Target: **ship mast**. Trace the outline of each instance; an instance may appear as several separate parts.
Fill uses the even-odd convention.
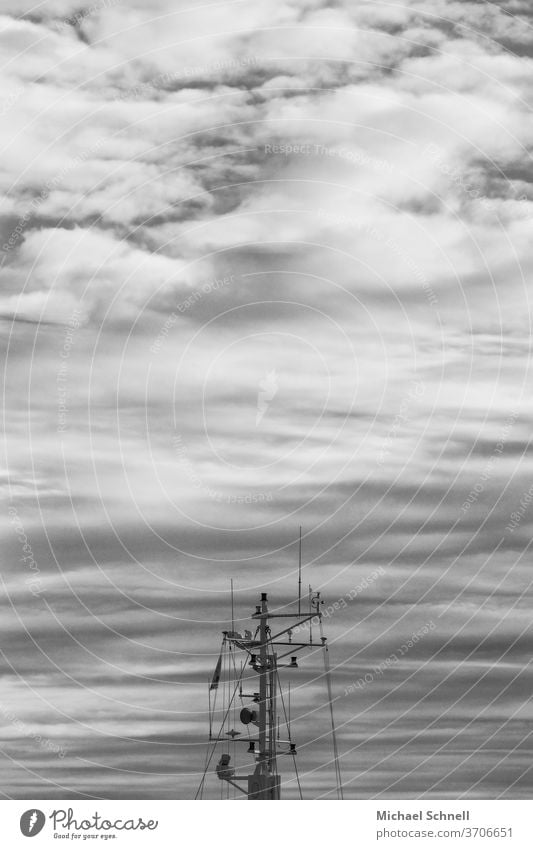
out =
[[[258,736],[259,750],[258,761],[253,779],[249,779],[248,794],[249,798],[279,798],[279,778],[275,771],[276,757],[273,740],[276,726],[275,699],[276,682],[275,678],[276,664],[276,654],[268,654],[268,617],[267,594],[262,592],[259,634],[260,638],[259,655],[259,703]]]
[[[310,600],[308,613],[302,614],[300,600],[297,611],[288,613],[274,613],[269,611],[267,593],[261,593],[260,602],[251,618],[259,624],[254,635],[248,630],[244,635],[233,631],[224,631],[224,640],[229,645],[245,651],[249,657],[248,665],[258,675],[258,690],[252,693],[242,693],[242,680],[240,686],[240,699],[251,699],[250,707],[243,707],[240,713],[240,722],[257,729],[257,736],[240,738],[242,733],[233,729],[225,734],[235,743],[249,743],[248,751],[255,759],[255,768],[252,774],[238,775],[230,764],[231,758],[228,753],[222,754],[216,768],[218,778],[229,783],[252,800],[280,800],[280,777],[277,770],[277,759],[279,754],[296,756],[296,747],[290,738],[290,729],[287,740],[278,739],[278,727],[277,712],[279,669],[284,667],[294,669],[298,668],[297,653],[304,648],[324,646],[326,638],[322,637],[319,643],[313,642],[311,630],[308,639],[293,641],[294,632],[300,632],[301,627],[316,617],[320,620],[320,593],[316,593]],[[274,634],[271,620],[290,620],[284,628],[285,623],[277,623],[281,629]],[[290,656],[290,663],[280,662]],[[215,744],[223,739],[220,734]]]

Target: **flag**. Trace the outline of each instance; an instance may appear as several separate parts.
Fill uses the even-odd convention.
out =
[[[219,656],[216,666],[211,684],[209,690],[217,690],[220,679],[221,674],[222,652]]]

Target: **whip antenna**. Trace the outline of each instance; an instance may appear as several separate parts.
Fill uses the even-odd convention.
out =
[[[298,615],[301,615],[301,588],[302,580],[301,582],[302,559],[302,528],[300,525],[299,530],[299,557],[298,580]]]

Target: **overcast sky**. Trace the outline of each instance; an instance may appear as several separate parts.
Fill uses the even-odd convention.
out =
[[[18,798],[192,798],[204,763],[206,689],[229,613],[228,580],[234,578],[238,615],[249,615],[261,590],[280,606],[295,597],[298,525],[304,526],[304,583],[322,591],[327,603],[346,601],[325,623],[330,642],[346,797],[527,797],[531,795],[531,577],[529,544],[533,519],[531,460],[531,285],[533,18],[528,0],[499,3],[440,0],[287,0],[189,4],[178,0],[104,0],[83,6],[73,0],[0,0],[1,71],[0,76],[0,328],[5,355],[0,734],[3,795]],[[318,657],[310,656],[294,685],[295,735],[306,797],[325,796],[333,787],[327,716]],[[407,652],[391,660],[414,633],[427,628]]]

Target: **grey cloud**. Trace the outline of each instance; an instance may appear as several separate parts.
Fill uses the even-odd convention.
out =
[[[297,525],[304,525],[304,579],[334,604],[380,565],[385,573],[324,621],[334,664],[334,686],[347,797],[530,797],[528,726],[522,716],[530,688],[529,574],[527,553],[533,512],[508,533],[509,516],[529,487],[529,206],[514,199],[530,189],[530,16],[524,3],[493,4],[439,0],[395,4],[287,2],[273,9],[256,1],[213,6],[209,17],[188,3],[102,2],[87,16],[74,2],[54,0],[41,8],[0,0],[11,62],[2,83],[2,244],[2,344],[6,357],[6,464],[0,482],[19,512],[39,571],[39,594],[32,594],[13,527],[4,527],[3,698],[27,725],[67,747],[62,760],[16,729],[2,728],[3,793],[18,798],[191,798],[204,763],[205,689],[229,615],[229,577],[235,580],[238,619],[248,616],[261,589],[282,606],[296,597]],[[302,665],[294,698],[302,768],[311,795],[327,794],[334,785],[327,744],[328,722],[318,656],[312,654]],[[342,692],[430,620],[436,625],[405,657],[350,698]],[[507,416],[520,413],[479,495],[463,515],[461,508],[491,457]],[[261,381],[275,369],[276,393],[256,425]],[[58,433],[58,374],[65,351],[66,428]],[[490,211],[463,189],[470,182],[495,205]],[[404,401],[414,380],[425,386],[420,399]],[[73,314],[80,313],[72,343],[64,347]],[[441,147],[443,168],[427,152],[431,144]],[[174,440],[179,433],[185,448],[180,460]]]

